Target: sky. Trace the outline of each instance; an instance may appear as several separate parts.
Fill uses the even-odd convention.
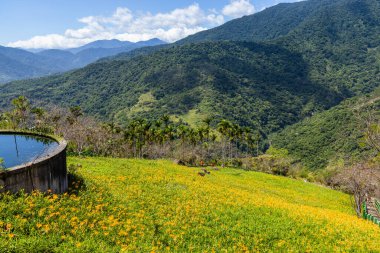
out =
[[[68,48],[77,47],[96,40],[107,39],[113,39],[126,40],[134,42],[156,38],[169,42],[173,42],[194,33],[220,25],[232,19],[255,13],[281,2],[294,2],[298,0],[181,0],[171,1],[137,0],[0,0],[0,45],[24,48]]]

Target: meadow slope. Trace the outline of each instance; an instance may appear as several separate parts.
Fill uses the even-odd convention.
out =
[[[380,252],[380,228],[371,223],[357,218],[351,209],[349,196],[323,187],[286,178],[232,169],[222,169],[204,177],[197,175],[198,169],[178,166],[169,161],[151,161],[103,158],[69,158],[69,164],[81,164],[76,173],[84,183],[76,183],[71,193],[60,196],[54,195],[43,195],[38,193],[17,196],[3,195],[0,200],[0,252],[31,252],[35,251],[58,252],[164,252],[168,251],[185,252],[276,252],[283,251],[306,252]]]

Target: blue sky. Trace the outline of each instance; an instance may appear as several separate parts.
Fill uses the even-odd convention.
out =
[[[193,33],[220,25],[228,20],[253,13],[281,2],[295,2],[296,0],[223,0],[178,0],[174,1],[130,0],[0,0],[0,45],[30,48],[61,48],[78,46],[99,39],[116,39],[133,41],[144,40],[154,37],[158,37],[164,40],[172,42]]]

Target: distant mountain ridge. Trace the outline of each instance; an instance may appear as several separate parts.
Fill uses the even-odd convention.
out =
[[[298,121],[315,110],[320,110],[338,103],[342,99],[339,95],[310,81],[307,76],[307,67],[299,54],[295,54],[275,45],[266,45],[249,42],[206,42],[202,43],[177,46],[125,60],[108,61],[92,64],[84,68],[59,75],[27,81],[13,82],[0,88],[0,106],[5,106],[10,97],[14,97],[20,90],[26,96],[36,101],[67,106],[80,105],[86,113],[96,115],[104,119],[113,120],[122,123],[129,119],[142,117],[153,118],[165,114],[178,117],[193,118],[196,122],[207,116],[220,119],[227,118],[243,125],[259,129],[266,133],[272,132]]]
[[[156,38],[145,41],[134,42],[126,41],[121,41],[116,39],[110,40],[100,40],[92,42],[80,47],[76,48],[67,49],[64,51],[68,51],[74,54],[76,54],[82,51],[90,49],[105,49],[126,48],[130,48],[132,49],[147,46],[154,46],[164,44],[166,44],[166,42]]]
[[[4,47],[0,46],[0,70],[0,84],[14,80],[32,78],[48,75],[55,73],[67,71],[72,69],[79,68],[96,61],[104,57],[112,56],[123,52],[127,52],[135,49],[143,47],[161,45],[167,43],[158,39],[153,39],[134,43],[133,42],[114,40],[108,40],[96,41],[83,46],[82,47],[65,50],[55,49],[43,50],[34,53],[26,50],[14,48]]]
[[[117,48],[129,46],[130,46],[136,43],[126,41],[122,41],[114,39],[112,40],[100,40],[92,42],[80,47],[68,49],[65,50],[75,54],[81,51],[88,49],[101,48],[106,49],[113,48]]]

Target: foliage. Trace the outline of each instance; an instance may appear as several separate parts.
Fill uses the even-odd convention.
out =
[[[370,158],[377,154],[376,150],[367,145],[366,136],[370,133],[374,134],[375,132],[367,132],[368,115],[375,119],[380,119],[378,112],[380,107],[379,90],[377,90],[369,95],[357,97],[346,101],[339,105],[329,110],[315,115],[270,136],[271,142],[275,148],[284,148],[288,150],[290,155],[300,160],[310,169],[315,170],[325,168],[343,158],[342,168],[347,163],[353,163]],[[371,129],[376,129],[372,124]]]
[[[217,28],[194,35],[170,46],[143,49],[133,53],[97,63],[76,71],[47,78],[17,82],[0,87],[1,106],[5,106],[14,97],[22,93],[34,100],[68,107],[80,105],[85,112],[107,120],[122,122],[135,118],[157,119],[161,115],[184,118],[191,113],[199,118],[209,116],[219,119],[227,119],[240,125],[252,127],[268,134],[279,130],[319,111],[335,105],[345,98],[351,97],[356,94],[371,92],[380,83],[379,54],[380,6],[376,0],[324,0],[320,1],[312,0],[289,4],[281,4],[263,11],[254,15],[231,21]],[[145,104],[138,103],[144,94],[152,94],[151,103]],[[228,42],[224,40],[257,41],[255,42]]]
[[[4,159],[2,158],[0,158],[0,170],[3,169],[4,169]]]
[[[177,44],[198,43],[204,41],[229,40],[256,41],[258,42],[272,40],[286,35],[300,25],[308,17],[316,12],[320,11],[320,7],[323,1],[304,1],[299,3],[287,4],[284,3],[268,8],[253,15],[245,16],[241,18],[230,21],[218,27],[191,35],[177,42]]]
[[[300,53],[308,66],[308,76],[311,81],[335,91],[345,97],[349,97],[354,94],[367,93],[379,85],[380,70],[379,51],[380,39],[377,35],[380,31],[380,6],[377,0],[311,0],[288,4],[280,4],[253,15],[230,21],[219,27],[195,34],[178,42],[180,44],[208,41],[239,40],[243,41],[270,42],[294,52]]]
[[[135,118],[157,119],[161,115],[183,118],[191,112],[199,117],[206,116],[237,122],[239,125],[252,127],[268,134],[279,130],[319,111],[335,105],[345,98],[351,97],[356,94],[371,92],[380,83],[379,50],[380,8],[376,0],[343,0],[335,1],[329,0],[317,1],[313,0],[289,4],[281,4],[263,11],[254,15],[231,21],[222,26],[195,35],[169,46],[144,49],[131,54],[93,64],[83,69],[60,75],[41,79],[16,82],[0,87],[2,106],[6,105],[13,98],[21,92],[35,101],[40,101],[68,107],[80,105],[85,112],[112,121],[123,122]],[[152,94],[151,103],[143,105],[139,102],[144,94]],[[224,40],[256,41],[261,43],[247,42],[228,42]],[[207,41],[207,42],[195,44],[188,43]]]
[[[250,156],[254,153],[258,155],[259,145],[261,141],[260,133],[225,120],[219,121],[217,129],[212,127],[213,120],[209,118],[204,119],[201,126],[192,127],[182,122],[173,122],[167,114],[156,120],[134,119],[123,125],[112,123],[103,123],[91,117],[85,116],[82,110],[79,106],[72,107],[67,110],[55,107],[45,110],[39,107],[33,107],[29,100],[22,95],[11,102],[12,106],[11,110],[0,115],[0,126],[4,129],[8,128],[51,134],[64,137],[68,142],[68,152],[79,156],[83,155],[146,158],[155,159],[159,158],[178,159],[183,163],[195,166],[201,162],[208,163],[238,164],[237,159]]]
[[[153,161],[95,158],[70,158],[68,163],[77,167],[76,176],[85,180],[79,185],[76,180],[72,186],[78,192],[61,195],[34,193],[30,195],[1,195],[0,206],[0,242],[2,251],[75,252],[107,252],[130,251],[146,252],[151,251],[202,252],[206,250],[239,252],[250,251],[323,251],[327,252],[340,251],[360,251],[364,252],[379,251],[380,230],[373,224],[356,218],[350,207],[349,197],[342,193],[299,181],[258,173],[227,169],[212,171],[210,175],[203,177],[198,176],[197,169],[182,167],[167,161]]]
[[[380,118],[378,112],[367,112],[364,119],[365,119],[366,130],[364,134],[364,137],[369,146],[376,150],[376,151],[380,153]]]
[[[354,200],[353,202],[353,206],[358,216],[361,217],[363,213],[362,207],[364,202],[375,195],[380,189],[379,183],[380,181],[380,167],[378,164],[374,165],[368,164],[359,164],[345,169],[339,172],[334,178],[335,184],[339,185],[344,190],[352,195]]]
[[[301,178],[310,182],[316,182],[314,181],[322,182],[326,178],[322,176],[322,180],[319,180],[318,175],[312,172],[306,168],[297,160],[290,156],[288,150],[284,149],[277,149],[272,146],[266,151],[265,154],[254,157],[247,157],[242,159],[242,166],[245,170],[256,171],[282,176],[285,176],[293,178]]]
[[[272,132],[293,123],[314,112],[335,105],[342,98],[332,91],[310,81],[308,77],[308,67],[301,55],[293,53],[275,45],[258,44],[249,42],[211,42],[207,43],[177,46],[125,60],[118,60],[101,62],[73,72],[46,78],[16,82],[0,87],[1,106],[5,107],[14,96],[22,90],[24,95],[33,101],[60,105],[66,107],[81,106],[85,113],[95,115],[105,120],[122,123],[135,118],[157,119],[160,115],[183,116],[194,110],[200,115],[209,116],[218,120],[227,119],[240,125],[259,129],[265,133]],[[148,93],[150,97],[148,104],[143,102]]]
[[[291,160],[283,157],[282,158],[266,154],[256,157],[248,158],[243,160],[243,168],[250,170],[263,172],[276,175],[287,176],[290,168],[291,166]]]

